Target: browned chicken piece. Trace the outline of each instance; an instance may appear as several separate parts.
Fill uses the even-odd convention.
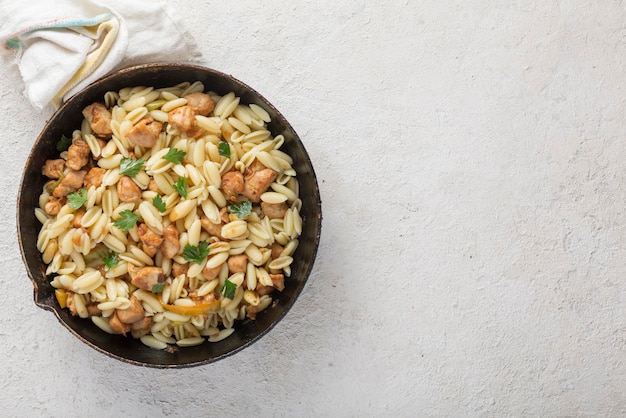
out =
[[[136,322],[140,320],[144,317],[144,310],[142,305],[140,301],[133,294],[130,298],[130,306],[126,309],[116,309],[116,313],[119,320],[123,323],[127,324],[131,324]]]
[[[263,296],[268,295],[274,291],[275,289],[274,287],[270,286],[266,286],[258,284],[255,290],[259,296]]]
[[[170,224],[163,229],[163,236],[164,240],[162,244],[161,250],[163,257],[168,258],[173,258],[177,254],[180,249],[180,244],[178,232],[177,228],[174,224]]]
[[[176,129],[181,132],[186,132],[191,130],[196,124],[195,113],[190,105],[184,105],[173,110],[168,113],[168,122]]]
[[[134,322],[130,325],[131,329],[131,331],[149,331],[153,321],[152,317],[148,317],[144,316],[139,320],[135,322]]]
[[[131,178],[127,176],[122,176],[117,184],[117,191],[120,202],[138,203],[141,199],[141,190]]]
[[[180,264],[176,262],[174,262],[173,261],[171,270],[173,278],[174,277],[178,277],[184,274],[188,274],[187,273],[189,267],[188,264]]]
[[[74,293],[68,290],[66,290],[66,306],[69,310],[72,315],[75,316],[77,315],[77,311],[73,298],[74,297]]]
[[[85,207],[81,207],[74,212],[74,217],[72,221],[72,224],[73,228],[82,228],[81,221],[86,211]]]
[[[261,202],[261,208],[264,215],[271,219],[283,219],[288,209],[288,205],[284,202],[280,203],[273,203]]]
[[[207,116],[213,110],[215,106],[214,102],[208,94],[204,93],[197,92],[195,93],[191,93],[183,97],[188,100],[188,104],[197,115]]]
[[[148,148],[153,148],[163,127],[162,123],[155,120],[150,116],[146,115],[135,124],[129,131],[127,136],[129,141],[133,144]]]
[[[59,212],[64,203],[65,199],[61,198],[57,198],[53,196],[49,196],[49,201],[45,204],[44,209],[47,214],[53,216],[57,215]]]
[[[154,285],[161,284],[165,283],[165,279],[162,268],[157,267],[143,267],[140,269],[133,269],[129,268],[129,273],[131,276],[131,283],[137,287],[148,291],[152,291]]]
[[[247,262],[248,258],[246,254],[239,254],[237,255],[233,255],[228,258],[227,262],[230,273],[246,273]]]
[[[279,257],[282,252],[284,248],[283,246],[276,242],[275,242],[270,246],[271,254],[271,259],[275,259]]]
[[[87,172],[84,170],[76,171],[71,169],[63,178],[57,187],[54,189],[53,194],[54,197],[63,197],[67,195],[80,189],[83,185],[84,179]]]
[[[272,279],[273,287],[282,292],[284,288],[284,275],[282,274],[269,274],[271,281]]]
[[[141,223],[138,227],[137,232],[142,243],[143,244],[142,249],[148,256],[153,257],[157,252],[161,246],[163,242],[164,238],[160,235],[152,231],[145,223]]]
[[[160,190],[157,184],[155,179],[152,177],[151,176],[148,185],[148,190],[151,191],[158,193],[160,192]]]
[[[210,235],[215,236],[221,239],[222,239],[221,233],[222,223],[219,224],[215,224],[210,221],[207,217],[203,215],[200,219],[202,228],[210,234]]]
[[[248,305],[250,306],[246,306],[246,312],[249,319],[255,320],[256,318],[257,311],[257,307],[252,305]]]
[[[98,187],[102,184],[102,180],[106,170],[102,168],[98,167],[92,167],[87,173],[84,179],[84,186],[87,190],[92,186]]]
[[[218,267],[211,268],[205,267],[202,272],[203,275],[205,279],[209,281],[214,279],[217,278],[220,272],[221,268],[221,266],[216,266]]]
[[[68,149],[67,154],[66,166],[74,170],[79,170],[83,167],[89,162],[91,151],[87,142],[82,139],[75,139]]]
[[[111,124],[112,116],[109,110],[101,103],[93,103],[85,108],[82,112],[84,117],[87,119],[94,134],[103,138],[110,136],[112,132],[110,124]]]
[[[192,299],[195,303],[200,304],[211,302],[215,300],[216,300],[214,293],[215,292],[211,292],[204,296],[199,296],[198,297],[197,292],[190,292],[189,295],[190,299]]]
[[[247,174],[245,178],[244,189],[242,193],[243,195],[253,202],[259,202],[261,194],[265,192],[276,178],[278,174],[274,170],[267,168]]]
[[[126,335],[126,333],[130,331],[131,327],[130,324],[123,323],[120,319],[116,310],[109,318],[109,325],[115,334],[121,334]]]
[[[87,310],[89,316],[100,316],[102,315],[102,311],[97,307],[98,303],[91,303],[86,306]]]
[[[220,216],[223,223],[229,223],[230,221],[229,213],[227,207],[224,207],[220,209]]]
[[[65,166],[65,160],[61,159],[51,159],[46,161],[44,166],[42,169],[42,174],[52,179],[57,179],[61,177],[63,173]]]
[[[221,187],[227,199],[233,202],[237,200],[238,195],[243,192],[244,188],[244,177],[242,173],[238,171],[229,171],[222,176]]]

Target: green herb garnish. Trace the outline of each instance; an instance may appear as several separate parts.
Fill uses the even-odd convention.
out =
[[[198,263],[196,264],[201,264],[204,259],[209,255],[210,250],[207,241],[201,241],[198,246],[193,246],[188,244],[184,247],[183,254],[184,259],[188,261]]]
[[[158,284],[154,284],[151,290],[152,293],[159,293],[163,291],[165,287],[165,285],[160,283],[156,283]]]
[[[240,203],[235,205],[230,205],[227,207],[229,212],[235,214],[237,218],[241,219],[246,217],[251,214],[252,204],[250,201],[244,201]]]
[[[112,251],[110,251],[107,256],[106,256],[101,259],[102,261],[109,270],[113,268],[118,265],[119,261],[117,254]]]
[[[132,211],[127,209],[120,212],[120,217],[114,221],[113,225],[125,232],[126,232],[133,228],[140,217],[132,212]]]
[[[220,291],[224,296],[226,298],[233,300],[234,298],[237,287],[237,285],[229,280],[230,279],[226,279],[225,282]]]
[[[220,141],[218,145],[218,147],[219,155],[228,158],[230,158],[231,155],[230,150],[230,146],[227,142],[221,141]]]
[[[144,160],[142,159],[122,158],[120,162],[120,174],[129,175],[127,176],[134,177],[140,171],[144,164]]]
[[[67,137],[63,134],[61,138],[59,141],[56,146],[57,150],[57,151],[62,152],[68,150],[69,148],[72,144],[72,139]]]
[[[154,206],[155,207],[162,213],[166,211],[166,205],[161,196],[157,194],[157,196],[156,194],[152,200],[153,207]]]
[[[81,188],[80,190],[69,194],[67,196],[70,208],[76,210],[83,206],[87,201],[87,191],[85,188]]]
[[[186,178],[184,177],[179,177],[176,183],[171,186],[182,196],[182,197],[186,199],[187,197],[187,187]]]
[[[172,148],[162,157],[165,159],[175,164],[180,164],[183,158],[185,157],[186,153],[185,151],[180,150],[176,148]]]

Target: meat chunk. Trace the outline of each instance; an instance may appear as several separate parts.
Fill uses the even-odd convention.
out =
[[[78,190],[83,186],[84,179],[87,172],[84,170],[76,171],[71,169],[63,178],[57,187],[53,190],[53,196],[58,198],[66,196],[69,194]]]
[[[100,137],[107,137],[112,134],[111,125],[112,116],[109,110],[101,103],[93,103],[85,108],[82,112],[84,116],[89,123],[94,134]]]
[[[284,202],[280,203],[273,203],[261,202],[261,208],[264,215],[271,219],[283,219],[288,209],[288,205]]]
[[[133,294],[130,298],[130,306],[125,309],[116,309],[116,313],[119,320],[123,323],[128,324],[132,324],[144,318],[144,310],[142,305],[140,301]]]
[[[233,255],[228,258],[227,262],[230,274],[237,273],[246,273],[247,262],[248,258],[246,254],[239,254],[237,255]]]
[[[268,189],[277,176],[276,171],[265,167],[260,163],[253,163],[248,169],[246,173],[244,185],[243,195],[253,202],[260,202],[260,195]]]
[[[180,244],[178,232],[177,228],[173,223],[163,229],[163,236],[164,240],[162,244],[161,250],[163,257],[168,258],[172,258],[177,254],[180,249]]]
[[[87,142],[81,139],[75,139],[68,149],[67,154],[66,166],[74,170],[79,170],[86,165],[89,161],[91,151]]]
[[[242,173],[238,171],[229,171],[222,176],[221,187],[227,199],[233,202],[237,199],[238,195],[242,193],[244,189],[244,177]]]
[[[49,159],[51,160],[46,160],[44,167],[42,169],[42,174],[52,179],[57,179],[61,177],[63,173],[65,166],[65,160],[61,159],[53,159],[55,160]]]
[[[118,315],[117,309],[109,318],[109,325],[115,334],[121,334],[126,335],[126,333],[130,331],[130,325],[122,322]]]
[[[102,183],[102,179],[107,170],[99,167],[92,167],[87,173],[84,179],[84,186],[87,190],[92,186],[99,187]]]
[[[274,287],[270,286],[266,286],[258,284],[255,290],[259,296],[263,296],[271,294],[275,289]]]
[[[66,291],[66,306],[69,310],[72,315],[75,316],[78,314],[77,311],[76,306],[73,299],[74,293],[70,291]]]
[[[86,211],[84,207],[80,208],[74,212],[74,217],[72,221],[72,224],[73,228],[77,228],[77,229],[82,227],[81,222],[82,219]]]
[[[195,93],[191,93],[183,97],[188,100],[188,104],[197,115],[207,116],[213,110],[215,106],[214,102],[209,95],[204,93],[197,92]]]
[[[272,279],[273,287],[282,292],[284,288],[284,275],[282,274],[269,274],[271,281]]]
[[[91,303],[86,306],[87,312],[89,316],[100,316],[102,315],[102,311],[97,307],[98,303],[94,303],[96,302],[92,303]]]
[[[153,321],[152,317],[147,316],[149,317],[144,316],[139,320],[135,322],[134,322],[130,325],[131,331],[149,331]]]
[[[141,241],[143,245],[142,248],[145,253],[151,257],[155,255],[161,246],[162,242],[164,240],[162,236],[152,231],[145,223],[141,223],[138,227],[137,232]]]
[[[122,176],[117,184],[117,190],[118,196],[120,201],[125,202],[136,203],[141,200],[141,190],[130,177],[126,176]]]
[[[190,105],[184,105],[173,110],[168,113],[168,122],[180,132],[186,132],[191,130],[195,126],[196,122],[195,118],[196,114]]]
[[[45,205],[44,207],[44,211],[49,215],[54,216],[58,214],[60,210],[64,203],[65,199],[52,196],[50,196],[48,201]]]
[[[135,124],[129,131],[127,136],[129,141],[133,144],[148,148],[153,148],[157,140],[162,129],[162,123],[155,120],[150,116],[146,115]]]
[[[221,232],[222,224],[223,223],[215,224],[209,220],[206,216],[201,216],[200,220],[201,222],[201,227],[211,235],[222,239],[224,238],[221,236]]]
[[[138,270],[129,268],[129,274],[131,274],[131,283],[137,287],[148,291],[152,291],[154,285],[161,284],[165,283],[165,279],[162,268],[156,267],[150,267],[144,267]]]
[[[271,259],[275,259],[279,257],[281,254],[284,248],[283,246],[276,242],[275,242],[270,246],[271,254]]]
[[[180,264],[176,262],[174,262],[173,261],[171,270],[173,278],[174,277],[178,277],[184,274],[187,274],[188,268],[188,264]]]
[[[158,193],[160,192],[160,190],[155,179],[152,177],[151,176],[147,187],[149,191],[152,191]]]
[[[221,270],[221,266],[219,266],[211,268],[205,266],[205,267],[202,272],[203,275],[205,279],[209,281],[214,279],[217,278]]]

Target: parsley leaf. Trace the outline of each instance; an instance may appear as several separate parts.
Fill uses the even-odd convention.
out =
[[[61,138],[59,141],[56,146],[57,151],[62,152],[68,150],[70,145],[72,145],[72,139],[67,137],[63,134]]]
[[[117,254],[112,251],[110,251],[107,256],[106,256],[101,259],[105,265],[108,269],[111,269],[118,265],[119,261]]]
[[[172,185],[172,186],[176,192],[177,191],[182,197],[186,199],[187,197],[187,187],[186,178],[184,177],[179,177],[176,183]]]
[[[237,287],[237,285],[229,280],[230,279],[226,279],[225,282],[220,291],[224,296],[226,298],[233,300],[234,298]]]
[[[133,228],[140,217],[132,212],[131,210],[127,209],[120,212],[120,217],[114,221],[113,225],[125,232],[126,232]]]
[[[87,199],[87,190],[84,188],[79,189],[81,190],[71,193],[67,196],[70,208],[75,210],[80,208],[86,203]]]
[[[120,174],[124,174],[133,177],[140,171],[144,164],[144,160],[142,159],[122,158],[120,162]]]
[[[223,156],[227,158],[230,158],[231,153],[230,152],[230,146],[227,142],[221,141],[220,141],[218,145],[218,151],[220,156]]]
[[[157,194],[158,195],[155,195],[152,201],[153,206],[155,207],[162,213],[166,211],[166,205],[161,196]]]
[[[236,215],[236,217],[240,219],[246,217],[251,214],[252,204],[250,201],[244,201],[236,205],[229,205],[228,207],[228,211]]]
[[[201,241],[197,247],[188,244],[184,246],[183,255],[184,259],[188,261],[198,263],[196,264],[201,264],[204,259],[209,255],[210,250],[207,241]]]
[[[158,284],[154,284],[151,290],[152,293],[158,293],[163,291],[165,287],[165,285],[161,283],[156,283]]]
[[[186,153],[185,151],[180,150],[176,148],[172,148],[162,157],[165,159],[175,164],[180,164],[183,158],[185,157]]]

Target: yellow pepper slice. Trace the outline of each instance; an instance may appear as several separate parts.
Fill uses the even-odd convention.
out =
[[[210,313],[216,313],[222,303],[218,300],[207,302],[194,305],[187,306],[179,305],[173,305],[161,303],[164,309],[178,314],[185,315],[202,315]]]
[[[67,305],[67,294],[65,289],[55,289],[55,296],[61,308],[65,308]]]

